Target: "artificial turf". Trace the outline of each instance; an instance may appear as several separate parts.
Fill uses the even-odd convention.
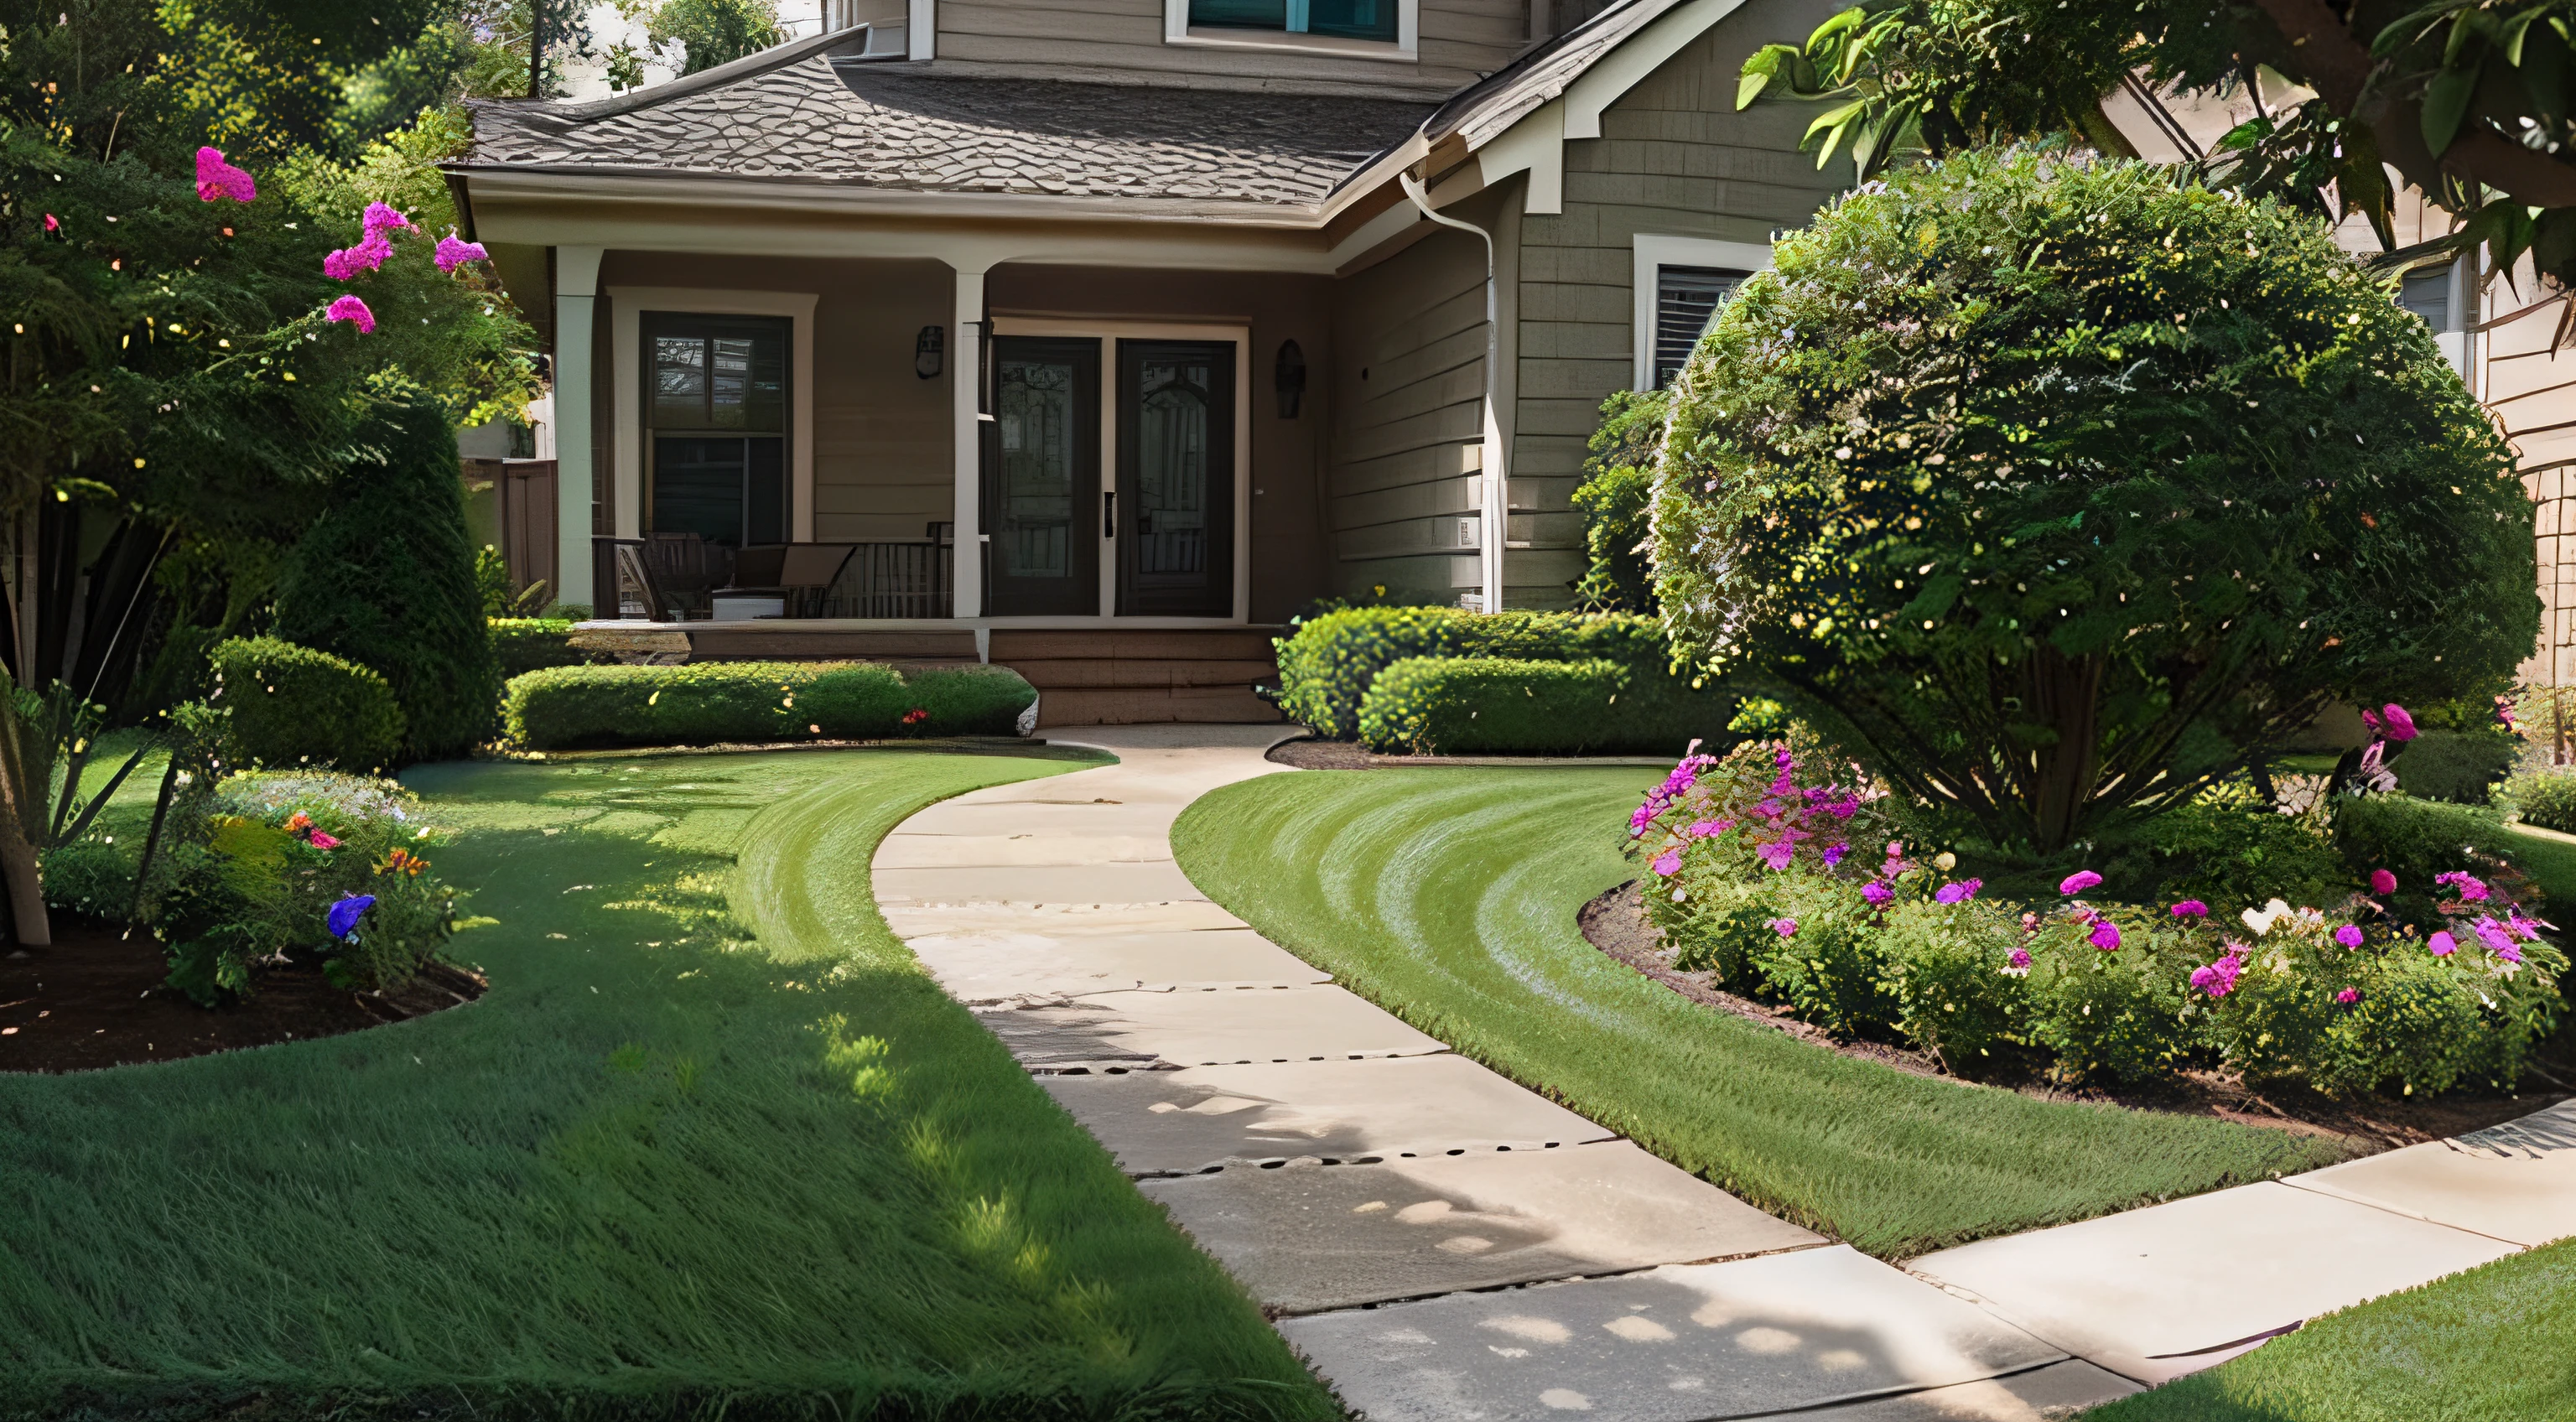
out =
[[[874,912],[866,873],[877,839],[916,807],[970,788],[1079,768],[1081,759],[875,750],[422,768],[409,777],[436,821],[460,832],[435,868],[474,893],[456,955],[489,971],[492,989],[474,1005],[343,1037],[73,1076],[0,1079],[0,1416],[547,1417],[1332,1417],[1338,1412],[1236,1286],[1180,1236],[968,1013],[938,991]]]
[[[2506,1422],[2565,1422],[2576,1417],[2576,1240],[2521,1254],[2326,1317],[2219,1367],[2088,1412],[2084,1422]]]
[[[1616,847],[1628,814],[1655,774],[1638,770],[1448,768],[1304,773],[1251,780],[1215,791],[1186,810],[1172,836],[1181,865],[1199,887],[1274,940],[1421,1029],[1762,1207],[1889,1259],[2314,1167],[2340,1157],[2330,1144],[2201,1118],[2034,1100],[2008,1091],[1913,1075],[1843,1056],[1693,1003],[1590,947],[1576,927],[1578,906],[1637,873]]]

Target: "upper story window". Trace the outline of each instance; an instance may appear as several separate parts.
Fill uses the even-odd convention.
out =
[[[2456,262],[2437,267],[2417,268],[2407,271],[2401,279],[2400,304],[2423,319],[2436,333],[2456,331],[2461,326],[2453,309]]]
[[[1710,325],[1720,304],[1750,273],[1742,270],[1661,264],[1657,270],[1653,363],[1654,389],[1666,388],[1679,374]]]
[[[1188,24],[1193,27],[1262,31],[1392,43],[1398,39],[1398,0],[1188,0]]]

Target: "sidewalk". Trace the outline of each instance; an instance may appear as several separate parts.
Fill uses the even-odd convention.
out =
[[[2468,1145],[2457,1162],[2401,1152],[2304,1177],[1939,1253],[1900,1271],[1761,1212],[1478,1065],[1337,986],[1201,895],[1174,864],[1167,833],[1183,807],[1218,786],[1285,769],[1262,758],[1282,727],[1088,727],[1080,740],[1115,752],[1120,765],[970,793],[922,811],[887,836],[872,865],[885,919],[1177,1221],[1237,1276],[1348,1403],[1376,1420],[1600,1416],[1685,1422],[1799,1410],[1820,1422],[2057,1417],[2230,1355],[2317,1313],[2492,1259],[2549,1233],[2576,1233],[2576,1114],[2535,1118],[2510,1147]],[[2456,1221],[2492,1215],[2499,1192],[2520,1201],[2516,1240],[2474,1234]]]

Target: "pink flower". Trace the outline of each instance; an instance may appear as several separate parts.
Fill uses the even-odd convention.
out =
[[[2347,924],[2338,928],[2333,935],[2338,943],[2348,948],[2356,948],[2362,945],[2364,938],[2364,933],[2357,925]]]
[[[60,230],[61,224],[55,216],[49,212],[44,214],[44,231],[53,232]]]
[[[1724,826],[1715,821],[1698,821],[1689,825],[1684,832],[1687,838],[1695,840],[1709,838],[1723,832]]]
[[[1884,905],[1893,898],[1893,891],[1883,882],[1874,880],[1863,886],[1861,894],[1867,902],[1874,906]]]
[[[2396,891],[2398,884],[2395,874],[2381,867],[2372,871],[2370,878],[2371,891],[2374,895],[2384,897],[2392,894]]]
[[[1937,903],[1949,905],[1972,900],[1982,885],[1980,878],[1946,884],[1935,892],[1934,898]]]
[[[354,323],[362,334],[371,334],[375,328],[376,321],[371,311],[361,299],[353,295],[343,295],[332,302],[326,310],[326,321],[349,321]]]
[[[414,225],[403,213],[387,204],[380,202],[371,202],[364,211],[362,221],[366,233],[371,236],[383,234],[398,228],[410,228]]]
[[[2213,999],[2226,996],[2234,987],[2242,969],[2241,959],[2233,955],[2228,955],[2193,970],[2189,979],[2191,986],[2200,990]]]
[[[2482,917],[2472,926],[2477,935],[2497,957],[2516,963],[2524,961],[2520,949],[2503,927],[2491,917]]]
[[[1681,854],[1678,848],[1668,849],[1651,862],[1653,872],[1662,877],[1668,877],[1677,872],[1681,864]],[[342,298],[347,301],[355,298]]]
[[[2494,698],[2497,719],[2508,728],[2515,728],[2517,719],[2510,696],[2499,695]]]
[[[1848,844],[1837,843],[1826,847],[1822,856],[1825,866],[1830,869],[1836,867],[1848,853]]]
[[[2008,964],[2015,969],[2027,969],[2031,962],[2031,955],[2025,947],[2017,946],[2008,954]]]
[[[2521,915],[2518,909],[2509,909],[2505,925],[2510,930],[2525,941],[2539,941],[2539,930],[2547,925]]]
[[[2206,918],[2209,911],[2207,905],[2201,900],[2184,900],[2173,905],[2170,911],[2172,915],[2178,918]]]
[[[360,270],[377,270],[392,253],[390,242],[381,232],[370,232],[361,244],[327,253],[324,262],[324,274],[336,280],[349,281]]]
[[[2061,895],[2073,895],[2083,892],[2101,884],[2103,880],[2099,874],[2089,870],[2081,870],[2063,880],[2060,887]]]
[[[452,234],[441,239],[435,251],[435,261],[441,271],[452,274],[457,267],[466,263],[487,260],[488,254],[483,244],[463,242]]]
[[[2382,709],[2388,739],[2402,743],[2417,738],[2419,732],[2409,713],[2400,704],[2388,703]]]
[[[2483,902],[2489,897],[2489,889],[2483,882],[2464,871],[2454,871],[2437,876],[2436,883],[2453,886],[2464,901]]]
[[[1799,925],[1794,918],[1784,917],[1770,921],[1769,925],[1781,938],[1786,939],[1792,937],[1797,933]]]
[[[1760,845],[1756,854],[1768,868],[1775,871],[1784,870],[1790,863],[1795,851],[1795,845],[1792,839],[1785,837],[1779,840]]]
[[[212,147],[201,147],[196,154],[196,176],[200,201],[211,202],[224,198],[246,203],[256,200],[256,184],[247,172],[226,162],[223,152]]]
[[[2107,918],[2096,923],[2088,937],[2090,942],[2099,949],[2106,952],[2116,950],[2121,946],[2122,940],[2119,928]]]
[[[2453,935],[2446,931],[2437,931],[2429,936],[2428,945],[2434,956],[2448,956],[2456,951],[2457,943]]]
[[[308,842],[318,849],[329,850],[338,847],[342,841],[326,832],[316,829],[309,834]]]
[[[2348,1006],[2358,1002],[2360,996],[2359,989],[2352,987],[2346,987],[2335,994],[2335,1001],[2339,1004]]]

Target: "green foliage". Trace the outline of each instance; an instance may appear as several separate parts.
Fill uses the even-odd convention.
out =
[[[224,757],[233,764],[281,767],[310,765],[369,773],[394,763],[404,742],[405,714],[386,680],[375,671],[325,652],[272,637],[228,640],[215,648],[216,704],[228,713]]]
[[[2232,783],[2215,787],[2151,823],[2145,840],[2153,858],[2154,894],[2163,901],[2200,900],[2224,917],[2279,897],[2297,906],[2339,903],[2353,888],[2357,874],[2331,842],[2306,818],[2280,815],[2247,786]]]
[[[2564,833],[2576,833],[2576,768],[2554,766],[2523,772],[2505,781],[2497,797],[2512,808],[2525,823]]]
[[[2401,754],[2388,761],[2402,788],[2411,796],[2471,805],[2486,805],[2495,786],[2506,778],[2521,753],[2521,742],[2499,728],[2463,731],[2428,729],[2404,745]]]
[[[581,651],[570,646],[569,637],[575,621],[561,618],[495,617],[488,620],[498,672],[505,682],[527,672],[549,667],[611,664],[615,660],[611,654]]]
[[[2026,978],[2009,968],[2009,946],[2023,937],[2008,908],[1991,900],[1974,899],[1946,906],[1927,899],[1909,898],[1893,906],[1875,928],[1876,950],[1882,959],[1882,986],[1895,1005],[1895,1024],[1906,1039],[1959,1075],[1972,1078],[1989,1074],[1998,1064],[1997,1053],[2027,1039],[2031,1009]]]
[[[1590,561],[1588,571],[1573,587],[1577,605],[1587,611],[1653,613],[1656,609],[1652,566],[1647,559],[1653,479],[1652,472],[1667,421],[1669,400],[1666,391],[1613,393],[1600,407],[1601,423],[1589,441],[1584,480],[1571,495],[1572,506],[1584,515],[1586,545]]]
[[[2330,697],[2429,700],[2474,690],[2527,655],[2538,626],[2527,506],[2510,451],[2416,321],[2301,214],[2192,187],[2153,165],[1978,152],[1900,173],[1836,203],[1725,304],[1678,389],[1654,511],[1660,600],[1681,650],[1788,704],[1967,841],[2045,859],[2175,805],[2296,733]]]
[[[136,867],[133,853],[97,836],[74,840],[49,850],[42,858],[43,882],[46,900],[52,906],[102,920],[122,920],[133,907]]]
[[[2514,841],[2499,812],[2484,806],[2454,805],[2399,793],[2340,798],[2335,805],[2333,835],[2347,862],[2361,873],[2384,868],[2398,877],[2401,898],[2418,899],[2431,893],[2436,875],[2458,871],[2490,876],[2513,855]]]
[[[1535,661],[1611,661],[1637,672],[1664,675],[1670,663],[1661,628],[1653,619],[1635,615],[1522,612],[1478,614],[1447,606],[1339,608],[1304,622],[1291,637],[1276,640],[1282,684],[1279,706],[1288,716],[1328,738],[1350,740],[1361,734],[1361,707],[1377,675],[1399,660],[1424,657],[1493,657]]]
[[[1037,694],[1017,674],[1001,667],[938,668],[904,673],[880,663],[726,662],[677,666],[564,666],[530,672],[509,682],[504,710],[508,734],[516,744],[543,750],[582,746],[781,742],[810,739],[880,739],[904,736],[1008,735]],[[906,725],[915,710],[925,714]]]
[[[332,653],[381,673],[403,706],[406,756],[417,761],[461,754],[490,733],[500,684],[466,530],[453,432],[439,406],[421,402],[393,408],[367,430],[374,458],[353,464],[334,481],[329,509],[295,547],[278,599],[275,632],[284,639]]]
[[[2108,911],[2122,933],[2121,947],[2107,952],[2090,941],[2091,925],[2064,911],[2044,915],[2040,929],[2026,940],[2031,963],[2022,989],[2028,999],[2027,1041],[2053,1055],[2055,1073],[2063,1080],[2107,1080],[2132,1084],[2152,1082],[2187,1064],[2197,1041],[2190,1007],[2189,973],[2196,964],[2193,939],[2156,922],[2151,912]],[[2002,961],[2010,940],[1990,944],[1991,961]]]
[[[676,40],[686,45],[686,73],[692,74],[744,57],[783,42],[786,37],[778,24],[774,0],[664,0],[650,23],[650,36],[657,45]]]
[[[1886,940],[1877,931],[1876,915],[1860,894],[1858,884],[1800,870],[1766,877],[1760,881],[1771,916],[1747,946],[1747,954],[1769,994],[1788,1004],[1800,1016],[1847,1038],[1867,1035],[1897,1019],[1899,1003],[1887,986]]]
[[[1360,707],[1359,739],[1374,750],[1397,753],[1680,754],[1693,739],[1721,739],[1732,702],[1712,691],[1693,691],[1685,680],[1659,668],[1643,669],[1608,661],[1557,662],[1491,657],[1417,657],[1393,662],[1376,676]]]

